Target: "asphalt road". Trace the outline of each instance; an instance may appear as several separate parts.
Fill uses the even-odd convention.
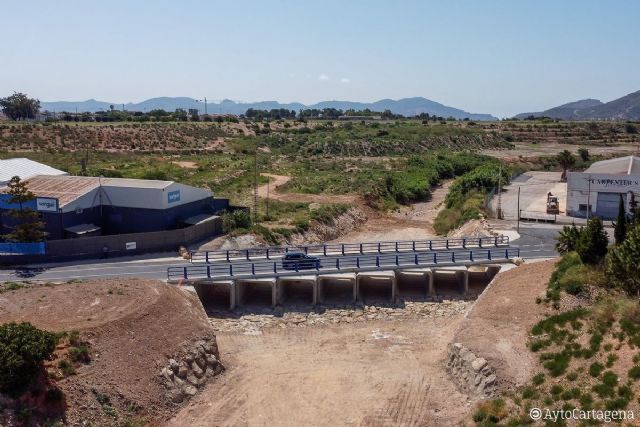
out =
[[[0,281],[33,280],[58,281],[77,279],[122,278],[134,277],[167,280],[167,267],[174,266],[189,265],[188,261],[177,257],[164,254],[149,255],[137,257],[82,261],[71,263],[32,265],[0,269]],[[520,238],[512,241],[512,246],[520,247],[520,256],[524,258],[547,258],[557,256],[554,249],[555,237],[562,226],[551,224],[524,223],[520,227]]]

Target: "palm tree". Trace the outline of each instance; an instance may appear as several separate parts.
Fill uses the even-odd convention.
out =
[[[561,177],[561,181],[565,182],[567,179],[567,170],[575,165],[576,159],[574,155],[568,150],[565,150],[557,154],[556,159],[560,165],[563,169]]]

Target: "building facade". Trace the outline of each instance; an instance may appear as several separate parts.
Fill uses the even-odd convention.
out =
[[[597,162],[583,172],[567,172],[567,215],[578,217],[597,216],[605,220],[615,220],[618,214],[620,200],[621,196],[627,213],[629,212],[632,195],[640,203],[640,157],[629,156]]]

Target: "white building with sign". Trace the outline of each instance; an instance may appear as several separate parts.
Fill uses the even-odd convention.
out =
[[[615,220],[618,214],[620,197],[622,197],[627,213],[632,193],[640,204],[640,157],[628,156],[597,162],[583,172],[569,172],[567,176],[567,215],[576,217],[597,216],[607,220]]]

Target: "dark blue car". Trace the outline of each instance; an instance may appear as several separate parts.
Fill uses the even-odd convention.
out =
[[[320,259],[316,257],[307,255],[303,253],[293,252],[285,255],[282,261],[282,267],[287,270],[303,270],[318,269],[322,267],[320,263]]]

